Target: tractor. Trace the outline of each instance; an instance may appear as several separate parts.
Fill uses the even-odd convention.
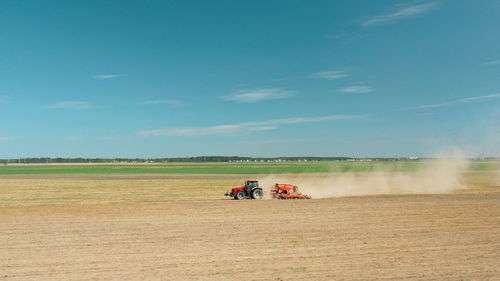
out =
[[[263,197],[263,192],[262,188],[259,187],[259,185],[258,181],[254,180],[247,180],[244,186],[232,188],[232,190],[225,193],[225,196],[231,196],[235,199],[237,200],[248,199],[262,199]]]

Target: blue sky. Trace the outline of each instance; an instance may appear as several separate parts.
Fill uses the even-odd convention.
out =
[[[423,156],[453,147],[463,149],[474,155],[500,155],[500,1],[289,1],[7,1],[0,1],[0,138],[0,158],[36,157],[163,157],[209,155],[274,156]]]

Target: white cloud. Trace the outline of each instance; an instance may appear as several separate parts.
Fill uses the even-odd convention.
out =
[[[294,93],[280,88],[264,88],[260,89],[253,89],[237,91],[231,95],[222,97],[227,100],[232,101],[243,103],[252,103],[264,101],[268,100],[283,99],[291,97],[295,94]]]
[[[251,127],[246,130],[253,132],[264,131],[273,130],[277,129],[277,126],[262,126],[258,127]]]
[[[482,64],[486,66],[493,65],[498,65],[500,64],[500,60],[492,60],[494,61],[489,61]]]
[[[111,79],[125,76],[122,74],[103,74],[101,75],[97,75],[93,76],[93,78],[98,79]]]
[[[9,141],[17,139],[14,137],[0,137],[0,141]]]
[[[329,116],[311,117],[296,117],[280,119],[276,119],[272,120],[255,122],[242,123],[242,125],[247,126],[261,126],[285,124],[311,123],[328,121],[342,119],[346,119],[359,118],[363,116],[357,115],[327,115]]]
[[[460,99],[448,102],[442,103],[424,105],[413,107],[417,109],[433,108],[450,106],[467,103],[474,102],[489,100],[500,98],[500,93],[496,93],[498,94],[492,94],[488,95],[465,98]]]
[[[72,141],[79,140],[80,140],[80,137],[76,136],[70,136],[66,137],[63,139]]]
[[[487,100],[498,98],[500,98],[500,93],[496,93],[498,94],[493,94],[482,96],[478,96],[466,98],[463,98],[456,101],[456,103],[465,103],[478,101]]]
[[[420,109],[429,108],[434,108],[446,106],[453,104],[454,103],[441,103],[437,104],[433,104],[423,105],[415,107],[416,108],[422,108]]]
[[[209,135],[214,135],[227,134],[239,132],[256,132],[260,131],[273,130],[278,128],[278,125],[287,124],[312,123],[346,119],[361,118],[361,115],[328,115],[330,116],[310,117],[299,117],[253,122],[249,122],[233,124],[196,128],[172,128],[141,131],[137,132],[138,135],[147,136],[186,136]]]
[[[142,105],[153,105],[166,104],[176,106],[183,106],[184,104],[184,102],[176,100],[148,100],[146,101],[142,101],[137,103],[137,104]]]
[[[74,109],[79,110],[86,109],[90,109],[95,107],[93,104],[85,101],[63,101],[53,104],[49,105],[48,108],[55,109]]]
[[[366,20],[361,23],[362,26],[369,26],[385,24],[390,24],[395,23],[401,20],[421,14],[425,13],[438,6],[439,2],[428,2],[426,3],[422,3],[410,5],[401,6],[395,11],[391,13],[379,15],[374,16]]]
[[[339,92],[348,93],[359,94],[364,93],[368,93],[373,91],[372,87],[366,86],[350,86],[348,87],[342,88],[338,90]]]
[[[347,77],[350,75],[345,71],[325,71],[323,72],[319,72],[310,74],[308,77],[310,78],[319,79],[323,79],[332,80]]]
[[[199,134],[202,134],[201,129],[189,128],[173,128],[169,129],[160,129],[156,130],[142,131],[138,132],[139,135],[150,136],[191,136]]]

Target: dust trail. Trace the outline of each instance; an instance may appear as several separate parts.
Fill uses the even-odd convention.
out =
[[[343,173],[331,173],[318,176],[304,175],[289,175],[285,176],[277,175],[270,175],[265,178],[261,179],[262,186],[269,187],[277,182],[282,183],[291,183],[299,186],[302,192],[310,195],[314,198],[321,198],[366,195],[389,194],[424,194],[447,193],[463,187],[461,180],[462,172],[468,167],[468,161],[462,158],[452,157],[454,158],[442,158],[430,161],[425,163],[423,168],[419,170],[407,172],[394,171],[382,171],[375,168],[375,171],[370,172],[356,173],[349,172]]]

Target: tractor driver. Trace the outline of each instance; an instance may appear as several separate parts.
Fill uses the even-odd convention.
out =
[[[253,188],[258,187],[258,182],[254,181],[247,181],[246,188],[247,188],[247,192],[250,196],[250,192],[251,192]]]

